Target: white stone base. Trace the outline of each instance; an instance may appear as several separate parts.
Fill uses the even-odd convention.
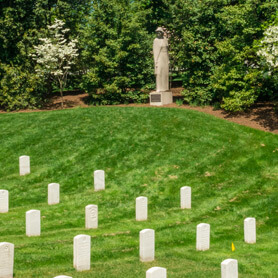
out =
[[[171,91],[166,91],[160,92],[152,91],[150,94],[150,105],[159,106],[161,106],[173,103],[173,96]]]

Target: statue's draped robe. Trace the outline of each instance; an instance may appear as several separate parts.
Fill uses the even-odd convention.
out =
[[[161,39],[155,38],[153,44],[154,61],[155,65],[156,83],[156,90],[157,92],[162,91],[168,91],[169,89],[169,65],[168,44],[168,40],[164,38],[162,39]]]

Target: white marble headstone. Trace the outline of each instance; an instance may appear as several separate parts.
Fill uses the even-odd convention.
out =
[[[74,268],[78,271],[81,271],[90,270],[91,252],[91,237],[87,235],[78,235],[74,237],[74,259],[73,264]]]
[[[254,218],[249,218],[251,217],[244,219],[244,239],[246,243],[250,243],[251,244],[256,243],[256,219]]]
[[[52,183],[48,184],[48,203],[49,205],[58,204],[60,201],[60,185],[57,183]]]
[[[200,223],[202,224],[197,225],[196,249],[199,251],[204,251],[209,249],[210,245],[210,225],[205,223]]]
[[[234,259],[225,259],[221,264],[221,278],[238,278],[238,261]]]
[[[64,275],[60,275],[55,277],[53,278],[72,278],[72,277]]]
[[[141,196],[137,198],[136,199],[136,221],[143,221],[147,220],[148,216],[148,198],[146,197]]]
[[[14,258],[14,244],[6,242],[1,242],[0,245],[0,278],[13,278],[13,274]]]
[[[191,209],[191,187],[187,186],[183,186],[185,187],[180,188],[180,205],[182,209]]]
[[[40,211],[41,210],[30,210],[26,212],[26,235],[29,236],[40,236],[41,228]]]
[[[87,205],[85,208],[85,227],[88,229],[94,229],[98,228],[98,206],[96,205]]]
[[[94,190],[97,191],[104,190],[105,188],[105,172],[102,170],[98,170],[94,171]]]
[[[155,257],[155,231],[152,229],[145,229],[141,231],[140,232],[140,259],[142,262],[146,262],[153,261]]]
[[[0,213],[4,213],[8,212],[9,208],[9,192],[6,190],[0,190]]]
[[[25,155],[24,156],[20,156],[19,159],[20,176],[22,176],[30,173],[30,157]]]
[[[153,267],[149,269],[146,272],[146,278],[167,278],[167,272],[166,268],[158,267]]]

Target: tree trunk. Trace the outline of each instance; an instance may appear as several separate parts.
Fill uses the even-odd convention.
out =
[[[62,110],[64,107],[64,103],[63,92],[64,84],[62,80],[59,80],[60,95],[61,97],[61,104]]]
[[[47,90],[47,94],[49,97],[52,93],[52,81],[50,75],[47,79],[46,84]]]
[[[61,102],[61,106],[63,110],[64,108],[64,101],[63,94],[63,90],[61,87],[60,90]]]

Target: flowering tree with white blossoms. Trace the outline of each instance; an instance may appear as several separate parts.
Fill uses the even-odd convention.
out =
[[[260,56],[264,58],[266,62],[269,69],[270,74],[278,70],[278,26],[273,25],[275,26],[270,26],[264,33],[264,37],[261,41],[261,49],[256,53]]]
[[[64,27],[65,23],[61,20],[55,19],[54,25],[47,26],[49,31],[49,38],[40,38],[41,44],[37,46],[34,46],[35,53],[31,54],[33,58],[37,63],[36,70],[37,74],[41,76],[50,76],[57,84],[59,88],[62,101],[61,104],[63,109],[64,98],[63,100],[63,91],[66,85],[68,75],[72,65],[76,62],[76,59],[78,55],[78,50],[76,46],[78,40],[67,40],[64,35],[70,30]]]

